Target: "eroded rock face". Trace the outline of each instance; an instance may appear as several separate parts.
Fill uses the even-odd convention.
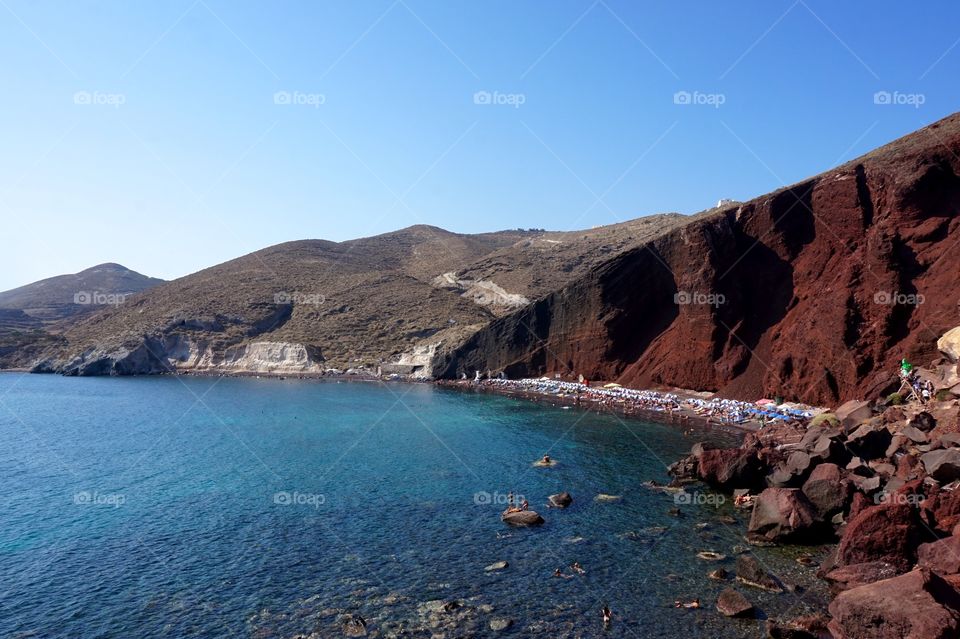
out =
[[[956,363],[960,360],[960,325],[944,333],[937,342],[937,347],[939,351],[949,358],[951,362]]]
[[[864,399],[867,388],[881,388],[876,375],[896,370],[900,356],[927,362],[936,354],[936,339],[955,323],[956,298],[942,293],[954,286],[960,267],[954,239],[960,227],[960,116],[953,116],[855,161],[790,187],[702,218],[604,264],[564,288],[490,324],[434,365],[434,370],[449,378],[474,369],[506,369],[508,374],[530,376],[576,371],[591,379],[609,379],[640,388],[655,384],[711,390],[746,399],[783,394],[821,406],[852,398]],[[875,302],[897,292],[923,295],[926,303],[909,307]],[[693,292],[723,295],[724,305],[682,304]]]
[[[847,590],[836,597],[828,608],[833,618],[828,627],[835,639],[953,639],[960,635],[960,593],[951,585],[927,569],[918,569],[904,575]]]

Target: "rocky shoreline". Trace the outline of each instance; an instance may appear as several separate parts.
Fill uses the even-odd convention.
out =
[[[827,581],[834,597],[824,615],[767,622],[770,637],[856,639],[943,639],[960,636],[960,411],[956,362],[941,362],[920,375],[940,381],[931,400],[903,402],[897,393],[872,401],[851,401],[803,426],[779,424],[748,434],[739,448],[716,448],[696,443],[690,454],[670,467],[675,487],[699,482],[717,490],[734,494],[742,506],[753,508],[745,539],[752,545],[831,544],[829,557],[819,567],[818,576]],[[721,609],[730,602],[717,602]]]

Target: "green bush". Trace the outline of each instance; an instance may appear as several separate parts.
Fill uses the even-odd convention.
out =
[[[894,392],[889,395],[886,399],[886,404],[893,406],[900,405],[904,403],[904,399],[902,395],[898,392]]]
[[[937,401],[948,401],[955,398],[955,396],[950,390],[946,389],[942,389],[937,392],[935,397]]]
[[[810,426],[820,426],[818,425],[836,426],[840,424],[839,419],[832,413],[823,413],[814,417],[810,422]]]

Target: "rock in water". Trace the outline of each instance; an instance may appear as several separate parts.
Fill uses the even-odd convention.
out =
[[[487,572],[491,572],[498,571],[506,569],[509,565],[507,561],[499,561],[485,567],[484,570]]]
[[[494,619],[489,622],[489,626],[491,630],[499,632],[505,630],[509,628],[513,625],[513,620],[508,618],[497,618],[499,619]]]
[[[851,589],[839,594],[828,608],[833,618],[828,627],[835,639],[953,639],[960,636],[960,592],[930,570],[920,568],[900,576]]]
[[[506,512],[502,514],[502,521],[513,526],[535,526],[543,524],[544,520],[536,511],[527,510],[525,511],[517,511],[508,513]]]
[[[766,571],[755,557],[748,555],[740,555],[736,561],[736,570],[737,580],[745,584],[773,592],[782,592],[783,589],[778,580]]]
[[[596,501],[601,502],[618,502],[622,500],[622,496],[616,495],[602,494],[598,494],[595,498]]]
[[[725,616],[730,617],[746,617],[753,616],[755,612],[753,605],[740,593],[736,590],[732,588],[726,588],[719,595],[716,606],[719,612]]]
[[[562,492],[557,494],[551,495],[548,498],[549,502],[555,507],[560,508],[567,508],[573,501],[571,494],[567,492]]]

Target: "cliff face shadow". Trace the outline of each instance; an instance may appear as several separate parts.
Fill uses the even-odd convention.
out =
[[[623,256],[613,267],[603,282],[602,302],[609,316],[604,324],[608,337],[607,357],[625,366],[636,362],[647,349],[653,340],[670,327],[679,314],[679,306],[677,302],[678,288],[673,272],[666,266],[666,261],[653,246],[646,246]]]

